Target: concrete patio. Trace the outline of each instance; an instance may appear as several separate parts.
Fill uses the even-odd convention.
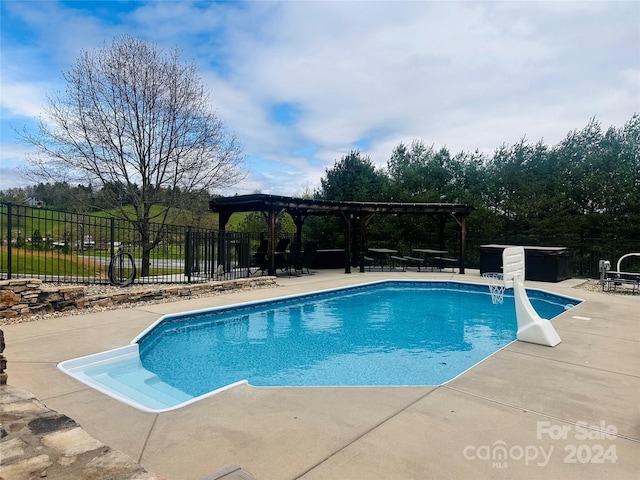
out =
[[[525,285],[586,300],[552,322],[563,340],[555,349],[516,341],[444,386],[406,387],[384,387],[256,388],[245,384],[180,409],[158,414],[141,412],[96,391],[60,372],[55,365],[64,360],[122,346],[164,314],[283,296],[389,278],[448,279],[482,283],[479,273],[374,272],[345,274],[340,271],[316,271],[309,275],[278,278],[278,287],[54,319],[4,326],[10,385],[30,391],[48,407],[77,421],[93,438],[131,457],[147,470],[171,480],[195,480],[231,464],[239,465],[260,480],[317,479],[530,478],[600,479],[635,478],[640,469],[640,296],[606,294],[573,288],[580,280],[568,280],[557,284],[529,282]]]

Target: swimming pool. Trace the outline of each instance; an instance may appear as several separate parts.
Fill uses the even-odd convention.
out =
[[[135,407],[157,411],[173,408],[246,381],[254,386],[438,385],[450,380],[517,338],[513,296],[507,291],[503,305],[492,304],[487,286],[454,282],[414,281],[385,281],[358,286],[229,307],[164,316],[132,341],[129,347],[63,363],[60,368],[110,395],[116,391]],[[553,318],[581,301],[536,290],[528,290],[531,303],[542,318]]]

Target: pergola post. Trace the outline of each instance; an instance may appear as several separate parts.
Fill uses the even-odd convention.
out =
[[[459,241],[459,274],[465,274],[466,252],[466,216],[462,216],[459,218],[453,213],[452,216],[460,228]]]
[[[226,235],[226,226],[233,212],[227,211],[220,211],[219,214],[219,224],[217,244],[217,265],[226,265],[227,261],[225,251],[226,253],[226,247],[225,243]],[[212,272],[216,269],[212,269]]]
[[[446,217],[440,215],[439,217],[438,215],[438,248],[441,250],[445,250],[445,231]]]
[[[361,212],[360,217],[360,236],[361,242],[360,249],[359,270],[362,274],[365,272],[364,261],[366,242],[367,228],[368,224],[375,214],[365,215],[364,212]]]
[[[465,274],[466,252],[466,217],[462,217],[460,223],[460,231],[461,235],[460,244],[460,257],[459,274]]]
[[[294,212],[289,212],[293,219],[295,226],[296,226],[295,241],[301,243],[302,241],[302,232],[303,226],[306,216],[300,212],[292,213]]]
[[[365,273],[364,265],[364,261],[366,240],[365,235],[366,237],[366,220],[364,214],[360,214],[360,244],[359,265],[359,269],[360,273]]]
[[[268,271],[269,275],[276,276],[275,259],[275,234],[277,215],[275,210],[271,209],[267,212],[268,234],[268,257],[269,267]]]
[[[345,220],[346,224],[345,231],[345,273],[351,273],[351,220],[352,214],[349,212],[342,211],[340,212]]]

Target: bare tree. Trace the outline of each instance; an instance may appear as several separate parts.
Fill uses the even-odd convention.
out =
[[[37,147],[39,153],[29,158],[31,178],[65,180],[70,177],[104,187],[103,191],[121,217],[133,221],[140,235],[143,252],[142,275],[149,275],[149,253],[162,239],[163,231],[151,234],[150,222],[165,224],[170,209],[178,205],[185,192],[208,192],[235,184],[243,178],[241,147],[236,137],[227,131],[224,124],[210,107],[209,95],[193,64],[181,63],[177,50],[166,53],[154,45],[128,36],[115,38],[112,43],[94,51],[83,51],[71,70],[64,75],[66,90],[51,97],[36,133],[24,132],[24,139]],[[123,204],[123,198],[134,207],[133,212]]]

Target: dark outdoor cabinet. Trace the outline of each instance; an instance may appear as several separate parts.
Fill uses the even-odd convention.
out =
[[[558,282],[572,277],[572,259],[569,250],[565,247],[547,247],[525,246],[525,280],[548,282]],[[498,245],[493,244],[480,246],[480,273],[497,272],[502,273],[502,252],[510,245]]]
[[[311,267],[315,269],[330,269],[345,268],[345,249],[322,249],[317,251],[313,259]]]

